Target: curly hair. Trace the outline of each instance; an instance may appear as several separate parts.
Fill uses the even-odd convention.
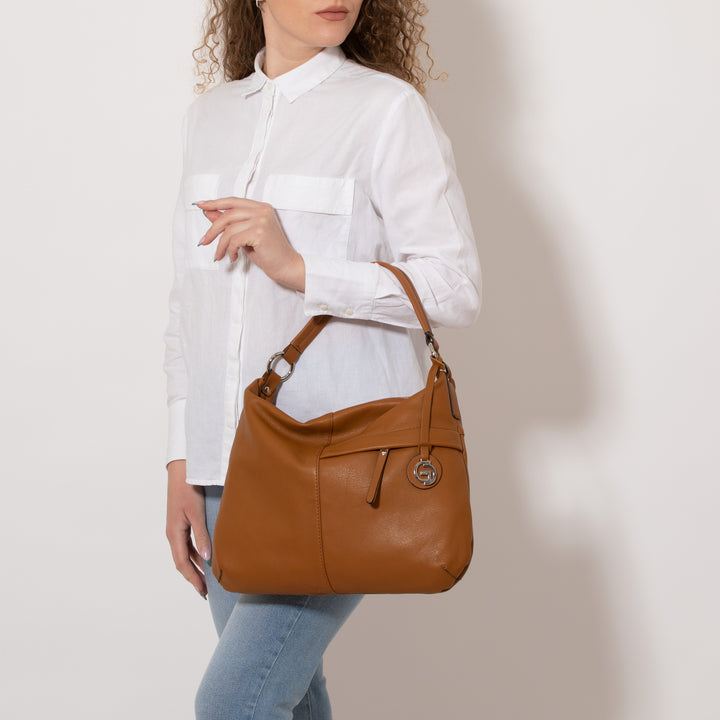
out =
[[[424,95],[427,79],[446,79],[446,72],[434,78],[431,73],[434,63],[429,51],[429,45],[424,38],[425,29],[420,19],[427,13],[427,8],[421,0],[364,0],[357,21],[341,47],[348,57],[367,67],[388,73],[408,82]],[[221,69],[224,80],[231,81],[246,77],[254,72],[254,59],[265,43],[265,39],[261,13],[253,0],[208,0],[208,7],[202,26],[203,42],[191,52],[196,64],[196,74],[203,80],[195,85],[195,92],[201,94],[214,82],[216,73]],[[428,72],[423,67],[418,54],[421,45],[430,64]]]

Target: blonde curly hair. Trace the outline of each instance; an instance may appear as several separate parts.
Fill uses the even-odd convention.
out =
[[[389,73],[408,82],[424,95],[427,79],[446,79],[445,72],[434,78],[431,73],[434,64],[424,37],[425,29],[420,19],[427,13],[427,8],[421,0],[364,0],[357,21],[341,47],[348,57],[367,67]],[[215,82],[215,75],[221,69],[223,80],[230,81],[243,78],[254,72],[254,59],[265,43],[262,19],[254,0],[209,0],[202,28],[203,42],[191,53],[196,63],[196,74],[202,79],[194,86],[199,95]],[[430,62],[429,71],[424,70],[419,57],[419,47],[424,47],[425,55]]]

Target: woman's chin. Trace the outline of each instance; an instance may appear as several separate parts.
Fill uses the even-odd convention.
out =
[[[313,34],[317,39],[317,44],[326,47],[339,46],[344,42],[352,27],[345,28],[345,23],[331,23],[323,20],[325,27],[321,27]]]

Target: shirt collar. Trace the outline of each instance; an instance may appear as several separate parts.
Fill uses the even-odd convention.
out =
[[[268,78],[261,69],[264,61],[266,48],[264,46],[256,55],[254,63],[255,71],[250,77],[250,85],[243,95],[247,96],[259,90],[268,83],[274,83],[286,99],[291,103],[299,97],[321,83],[341,66],[346,59],[346,55],[339,45],[325,48],[310,59],[297,67],[272,79]]]

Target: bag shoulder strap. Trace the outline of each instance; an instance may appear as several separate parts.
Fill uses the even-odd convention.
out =
[[[379,261],[375,261],[375,263],[391,271],[397,278],[411,302],[414,311],[426,336],[432,332],[427,315],[414,285],[407,274],[402,270],[391,264]],[[433,348],[437,351],[437,346]]]
[[[271,356],[268,362],[267,370],[260,383],[260,394],[267,399],[272,398],[281,383],[288,379],[292,373],[296,362],[304,351],[322,330],[327,323],[334,316],[328,315],[318,315],[312,317],[285,349]],[[427,315],[413,283],[405,272],[393,265],[380,261],[374,263],[387,269],[395,275],[410,300],[412,307],[425,334],[427,344],[431,346],[431,356],[439,359],[439,345],[433,334]],[[274,362],[282,358],[289,364],[290,369],[283,377],[274,371]]]

